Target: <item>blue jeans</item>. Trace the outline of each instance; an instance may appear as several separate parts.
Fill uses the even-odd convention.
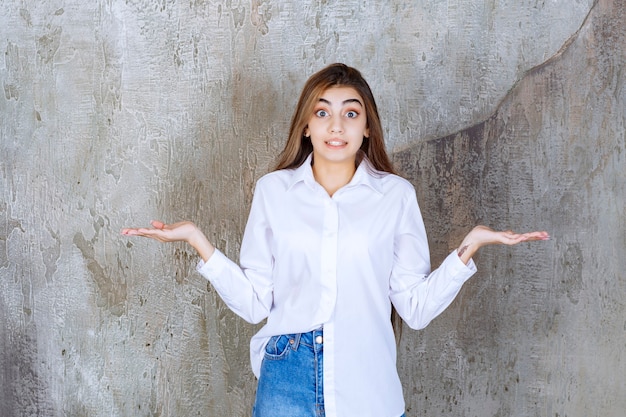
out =
[[[281,335],[272,337],[267,344],[261,368],[252,416],[257,417],[324,417],[323,374],[323,332],[321,329],[305,333]]]
[[[282,335],[272,337],[266,347],[264,359],[262,363],[253,412],[253,417],[324,417],[323,378],[323,330],[315,330],[307,333]]]

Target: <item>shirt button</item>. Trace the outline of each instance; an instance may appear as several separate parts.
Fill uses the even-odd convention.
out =
[[[323,337],[320,335],[316,337],[315,342],[318,344],[322,344],[323,340]]]

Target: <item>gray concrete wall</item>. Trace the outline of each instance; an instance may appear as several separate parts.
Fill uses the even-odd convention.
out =
[[[552,241],[511,248],[487,248],[476,257],[480,272],[468,283],[449,310],[422,332],[403,331],[398,364],[405,388],[409,416],[623,416],[626,366],[625,187],[626,174],[625,5],[621,0],[487,1],[222,1],[99,1],[57,0],[34,2],[0,0],[0,319],[0,416],[248,416],[256,384],[248,366],[248,338],[257,330],[231,314],[194,270],[196,255],[186,247],[122,238],[118,232],[123,226],[147,224],[150,219],[194,219],[224,252],[236,258],[254,181],[267,170],[284,139],[297,94],[307,76],[328,63],[342,61],[361,69],[378,97],[390,149],[399,168],[414,182],[427,224],[435,266],[477,221],[501,228],[550,230]]]

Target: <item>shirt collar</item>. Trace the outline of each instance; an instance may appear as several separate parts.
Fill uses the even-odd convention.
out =
[[[383,195],[382,179],[386,174],[386,173],[376,170],[367,157],[363,154],[363,158],[350,182],[345,186],[351,188],[360,185],[364,185],[369,187],[378,193]],[[313,175],[311,163],[312,159],[312,152],[307,158],[302,165],[294,169],[294,172],[290,183],[288,189],[291,189],[296,183],[303,182],[310,187],[314,186],[316,182]]]
[[[293,175],[290,183],[288,189],[291,189],[296,183],[303,182],[308,185],[312,187],[315,182],[313,175],[311,166],[312,156],[312,152],[302,164],[298,167],[294,169]]]

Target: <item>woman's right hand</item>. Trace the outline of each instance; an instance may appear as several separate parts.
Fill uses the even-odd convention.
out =
[[[196,249],[205,262],[207,261],[213,253],[215,248],[208,240],[201,230],[193,223],[188,221],[183,221],[171,224],[166,224],[160,221],[153,220],[151,223],[152,227],[148,228],[125,228],[121,230],[122,235],[131,236],[138,236],[151,238],[161,242],[175,242],[180,241],[187,242]]]

